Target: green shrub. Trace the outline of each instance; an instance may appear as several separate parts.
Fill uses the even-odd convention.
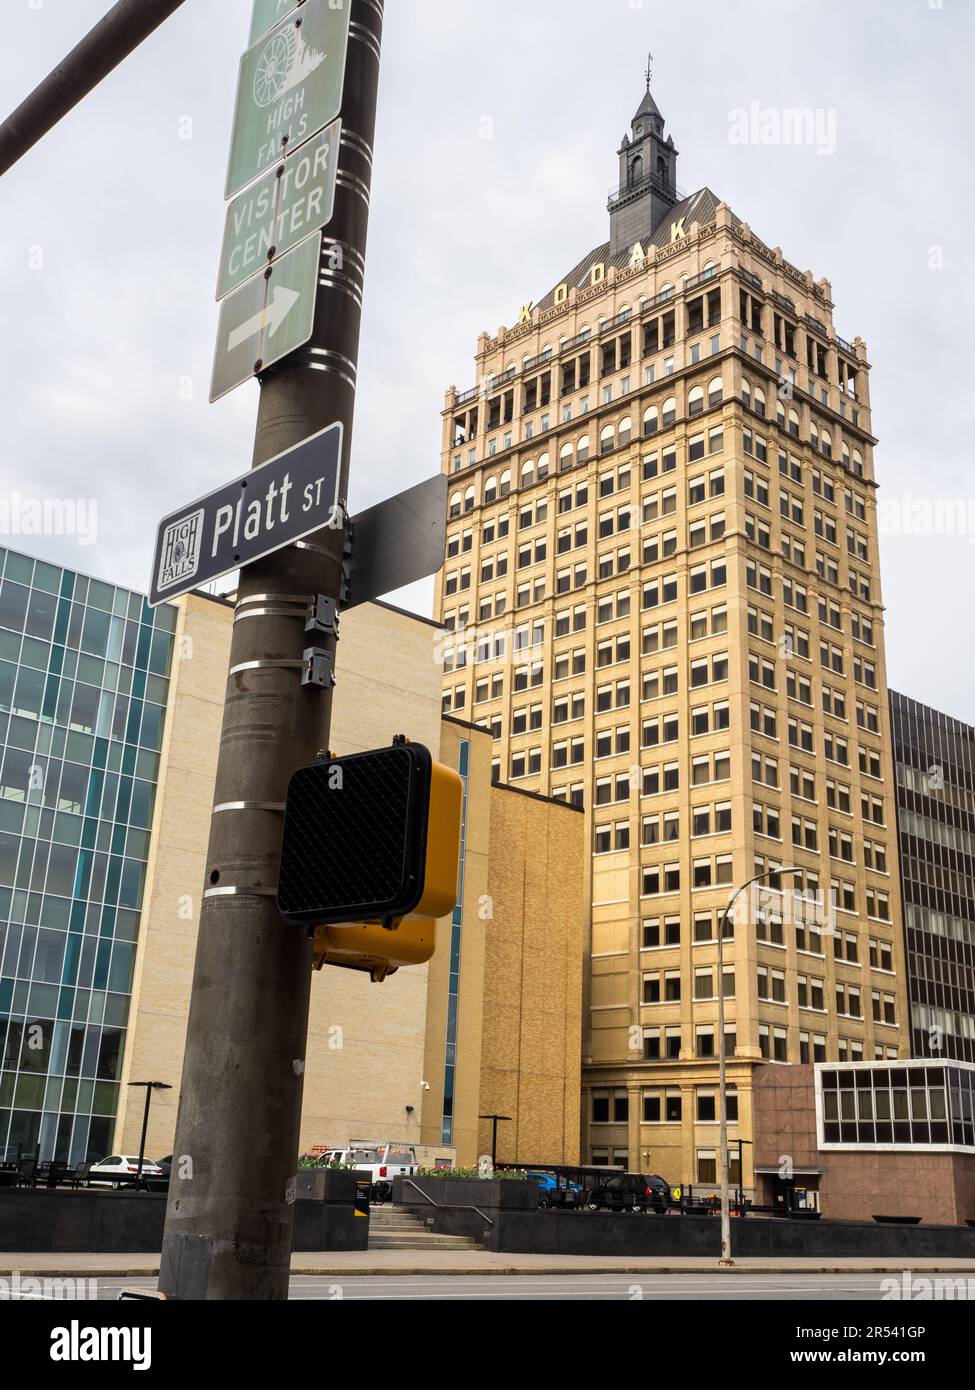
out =
[[[481,1174],[478,1168],[429,1168],[419,1167],[416,1171],[416,1176],[423,1177],[453,1177],[471,1179],[481,1179]],[[492,1177],[501,1180],[527,1180],[527,1172],[522,1169],[498,1166],[493,1172]]]

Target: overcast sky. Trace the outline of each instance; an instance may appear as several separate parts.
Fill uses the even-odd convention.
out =
[[[916,534],[927,525],[889,526],[881,541],[890,684],[975,723],[971,621],[975,525],[972,476],[972,161],[975,7],[970,0],[683,0],[389,0],[384,51],[351,499],[354,511],[438,471],[443,389],[472,386],[477,332],[515,322],[519,304],[540,296],[609,232],[605,197],[617,178],[616,150],[642,94],[647,49],[654,51],[654,93],[680,151],[677,181],[688,192],[706,184],[794,264],[832,280],[837,331],[868,343],[881,501],[900,510],[945,498],[963,509],[949,534]],[[10,538],[10,545],[145,590],[157,519],[249,466],[258,389],[250,383],[213,407],[207,402],[216,320],[214,289],[224,212],[223,193],[238,60],[248,35],[251,0],[186,0],[185,7],[0,182],[0,379],[3,383],[0,502],[21,495],[97,499],[97,543],[84,547],[74,537]],[[109,8],[109,0],[2,0],[1,116],[5,116]],[[822,113],[823,149],[732,141],[730,112],[807,107]],[[413,589],[411,605],[428,615],[433,588]]]

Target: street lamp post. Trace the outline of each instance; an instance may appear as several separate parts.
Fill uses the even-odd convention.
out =
[[[146,1082],[129,1082],[130,1086],[137,1087],[141,1086],[145,1088],[146,1094],[136,1180],[137,1184],[141,1181],[145,1150],[152,1091],[172,1088],[169,1084],[158,1081],[148,1081]]]
[[[721,1225],[721,1249],[719,1265],[733,1266],[730,1247],[730,1212],[728,1174],[727,1099],[724,994],[724,942],[725,930],[735,902],[740,895],[754,884],[768,878],[803,872],[798,867],[773,869],[754,876],[735,889],[723,911],[718,936],[717,968],[718,974],[718,1052],[719,1074],[719,1170]]]
[[[486,1114],[479,1115],[479,1119],[488,1120],[492,1120],[492,1167],[496,1167],[497,1161],[497,1141],[498,1123],[511,1121],[512,1117],[499,1114]]]
[[[743,1146],[746,1145],[752,1146],[754,1141],[742,1139],[740,1136],[737,1141],[738,1149],[738,1162],[739,1166],[738,1181],[736,1192],[736,1200],[739,1217],[743,1214],[744,1200],[743,1167]]]

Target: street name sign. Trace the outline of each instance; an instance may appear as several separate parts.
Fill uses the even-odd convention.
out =
[[[155,607],[331,525],[342,524],[338,500],[343,441],[343,425],[340,421],[165,518],[158,527],[149,595],[150,606]]]
[[[266,268],[270,258],[283,255],[329,222],[333,212],[342,122],[337,121],[295,151],[275,169],[239,195],[228,207],[216,298],[220,300],[254,274]]]
[[[306,343],[312,335],[321,254],[322,234],[318,232],[269,266],[263,274],[252,278],[222,301],[221,305],[210,397],[212,403]]]
[[[261,37],[298,7],[302,0],[255,0],[249,42],[252,46]]]
[[[304,143],[340,114],[348,45],[350,0],[306,0],[301,7],[246,51],[241,62],[225,196],[229,199],[281,159],[283,153]]]
[[[352,542],[348,567],[349,595],[342,607],[351,608],[439,572],[445,560],[448,477],[443,474],[437,474],[423,482],[356,515],[351,522]]]

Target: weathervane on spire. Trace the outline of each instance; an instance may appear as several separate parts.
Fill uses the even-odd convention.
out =
[[[648,55],[648,62],[646,72],[646,89],[649,94],[651,84],[652,74],[652,64],[654,56],[651,51]]]

